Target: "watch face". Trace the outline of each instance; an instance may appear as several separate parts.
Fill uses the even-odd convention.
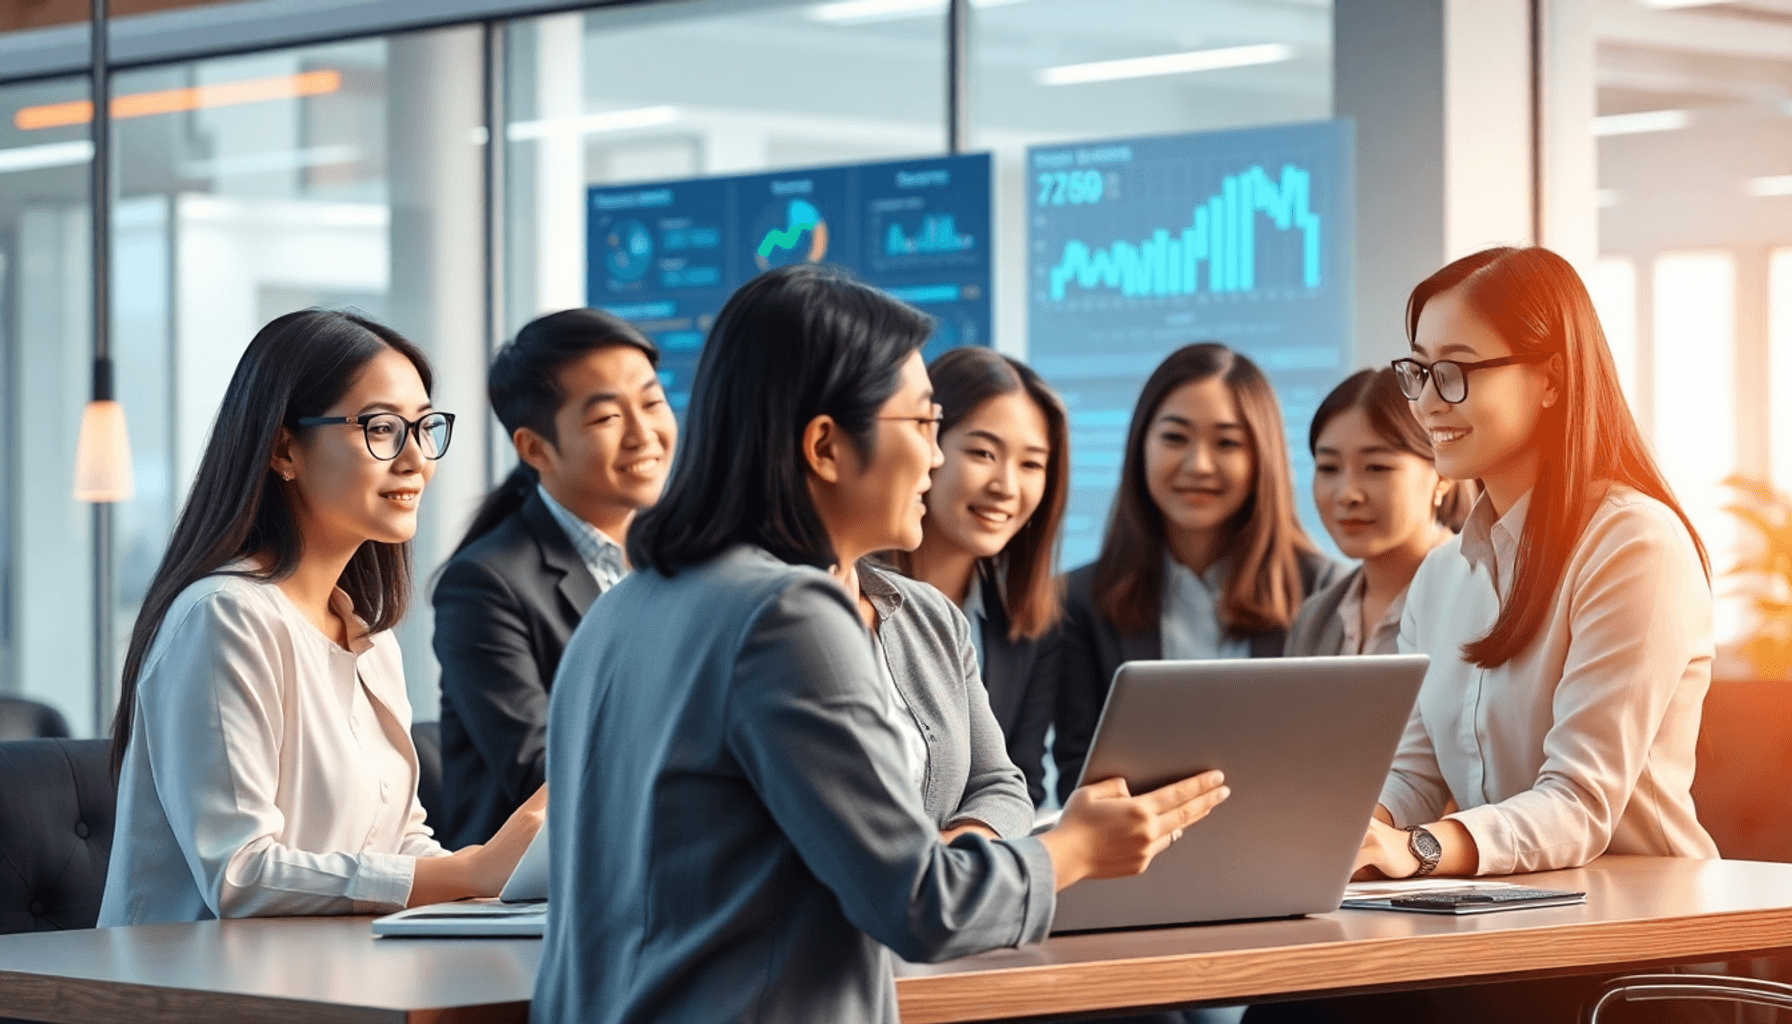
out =
[[[1420,859],[1429,862],[1441,857],[1442,850],[1439,841],[1428,830],[1421,828],[1410,829],[1412,850]]]

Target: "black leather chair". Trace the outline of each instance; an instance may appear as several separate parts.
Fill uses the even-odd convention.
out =
[[[98,918],[113,838],[116,797],[110,766],[109,740],[25,739],[0,743],[0,930],[0,934],[94,927]]]
[[[49,705],[17,696],[0,695],[0,742],[41,738],[67,738],[72,734],[62,714]]]
[[[442,819],[442,766],[440,732],[439,722],[413,722],[411,732],[419,763],[419,775],[418,798],[426,812],[426,821],[437,831],[439,839]]]

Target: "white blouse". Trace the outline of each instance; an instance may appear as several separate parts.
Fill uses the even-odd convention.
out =
[[[275,584],[218,574],[187,587],[171,605],[139,677],[132,729],[120,780],[114,840],[99,926],[241,917],[387,912],[402,908],[410,894],[415,858],[442,855],[417,800],[418,759],[408,733],[411,717],[397,642],[390,632],[356,638],[347,651],[317,630]],[[353,629],[361,624],[347,595],[338,588],[331,606]]]
[[[1465,826],[1478,847],[1480,874],[1498,875],[1577,867],[1605,853],[1714,858],[1719,852],[1697,819],[1690,792],[1703,699],[1709,686],[1713,648],[1710,587],[1687,529],[1668,506],[1628,488],[1612,487],[1576,543],[1546,618],[1529,647],[1504,665],[1485,670],[1463,660],[1460,647],[1490,629],[1513,582],[1517,550],[1530,500],[1528,494],[1496,521],[1484,496],[1458,537],[1431,551],[1412,583],[1401,628],[1400,651],[1429,654],[1431,665],[1380,800],[1400,826],[1435,822],[1452,796],[1462,809],[1448,816]]]

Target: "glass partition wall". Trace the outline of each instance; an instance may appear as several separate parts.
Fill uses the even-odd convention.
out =
[[[1723,507],[1739,496],[1722,482],[1736,473],[1792,493],[1792,286],[1792,69],[1792,16],[1779,5],[1756,3],[1688,4],[1608,2],[1596,5],[1598,115],[1591,129],[1598,138],[1600,264],[1594,273],[1595,295],[1636,412],[1672,485],[1711,551],[1717,604],[1718,678],[1748,677],[1755,671],[1737,647],[1758,628],[1749,604],[1749,582],[1729,570],[1761,553],[1760,538]]]
[[[117,636],[123,643],[191,480],[224,387],[244,345],[269,318],[310,305],[359,309],[387,321],[423,345],[437,365],[437,406],[462,414],[461,438],[433,481],[416,549],[419,595],[448,554],[488,481],[508,470],[509,444],[482,409],[489,347],[541,312],[585,304],[585,190],[593,185],[939,155],[947,150],[949,25],[945,0],[816,0],[800,2],[605,5],[586,11],[133,68],[116,74],[115,356],[133,447],[138,493],[116,515]],[[1017,199],[1025,147],[1047,141],[1324,119],[1330,115],[1330,0],[972,0],[963,104],[969,149],[995,153],[995,344],[1025,355],[1024,208]],[[71,500],[74,433],[89,386],[86,114],[84,77],[0,85],[0,494],[0,692],[21,692],[59,707],[81,735],[93,729],[89,510]],[[418,721],[438,711],[428,600],[420,598],[399,632]]]

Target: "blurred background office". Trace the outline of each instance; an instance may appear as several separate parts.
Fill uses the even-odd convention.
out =
[[[1726,510],[1730,473],[1792,490],[1792,64],[1792,3],[1785,0],[779,0],[571,3],[536,0],[122,0],[114,5],[113,360],[130,439],[135,494],[109,508],[109,543],[95,548],[93,511],[71,497],[77,428],[90,391],[89,116],[85,4],[0,0],[0,691],[52,705],[81,736],[108,720],[120,653],[93,638],[126,638],[233,364],[261,323],[304,305],[356,306],[422,342],[439,370],[439,406],[480,410],[490,349],[540,312],[587,304],[586,188],[594,186],[982,151],[993,157],[992,344],[1027,358],[1027,147],[1082,139],[1352,119],[1355,151],[1355,261],[1343,375],[1401,354],[1404,295],[1445,260],[1493,243],[1542,243],[1568,255],[1593,287],[1632,404],[1721,569],[1759,549],[1757,536]],[[491,418],[463,415],[460,457],[436,477],[415,550],[420,581],[446,558],[479,496],[509,469],[509,442]],[[1719,578],[1720,680],[1763,676],[1761,621],[1744,577]],[[399,631],[417,719],[435,719],[439,700],[427,601]],[[1119,470],[1088,447],[1072,453],[1075,485],[1101,495]],[[1086,561],[1101,522],[1073,501],[1064,567]],[[1326,388],[1280,395],[1297,438]]]

